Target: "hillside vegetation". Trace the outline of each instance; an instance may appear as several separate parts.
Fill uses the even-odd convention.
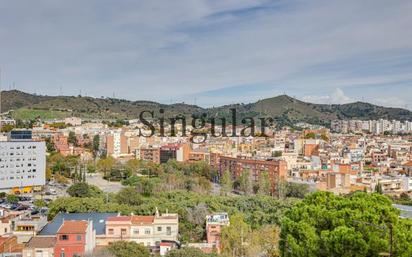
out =
[[[331,119],[382,119],[412,120],[412,112],[404,109],[378,106],[362,102],[358,102],[340,105],[336,104],[331,105],[307,103],[293,98],[286,95],[282,95],[257,101],[256,103],[227,105],[210,108],[203,108],[198,106],[181,103],[168,105],[147,101],[132,101],[109,98],[98,98],[79,96],[42,96],[25,93],[16,90],[2,92],[2,111],[11,111],[12,117],[20,119],[31,119],[35,118],[50,119],[71,116],[94,119],[137,119],[141,111],[148,110],[153,111],[158,118],[160,108],[165,109],[165,118],[181,114],[189,118],[192,114],[207,113],[209,117],[225,117],[230,121],[230,109],[235,108],[237,112],[237,117],[239,121],[244,117],[272,117],[280,124],[289,125],[299,122],[306,122],[314,124],[328,125]]]

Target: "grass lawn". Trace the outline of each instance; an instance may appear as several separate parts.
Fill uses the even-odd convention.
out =
[[[38,118],[44,120],[59,119],[71,116],[72,115],[68,112],[59,111],[45,110],[40,110],[24,108],[20,108],[12,112],[12,117],[15,119],[28,120],[32,120]]]

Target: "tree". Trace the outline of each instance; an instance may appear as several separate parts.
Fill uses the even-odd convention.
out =
[[[71,131],[69,132],[68,141],[69,143],[75,146],[78,146],[78,143],[77,138],[75,132]]]
[[[7,195],[6,199],[8,203],[13,204],[18,203],[19,199],[16,195],[10,195],[12,194],[8,195]]]
[[[67,189],[67,192],[70,196],[75,197],[97,197],[102,195],[103,193],[98,187],[91,185],[88,184],[84,182],[80,182],[72,185]]]
[[[137,191],[146,196],[151,196],[153,193],[154,189],[156,185],[153,179],[144,177],[142,177],[137,181],[136,185]]]
[[[273,152],[272,153],[272,157],[281,157],[283,153],[281,152],[283,151],[275,151]]]
[[[246,256],[259,256],[272,257],[276,257],[280,256],[279,245],[280,234],[280,230],[278,227],[271,225],[267,225],[252,231],[247,248],[247,252]]]
[[[87,169],[87,173],[94,173],[96,172],[96,168],[92,163],[88,163],[86,169]]]
[[[307,139],[315,139],[316,138],[316,134],[312,132],[308,133],[307,133],[304,138]]]
[[[322,134],[321,137],[321,139],[327,142],[329,141],[329,137],[325,134]]]
[[[233,184],[229,169],[223,172],[223,175],[221,181],[221,193],[222,195],[226,195],[231,192],[233,188]]]
[[[187,248],[178,249],[174,249],[167,253],[166,256],[167,257],[211,257],[218,256],[215,254],[208,254],[204,253],[199,249],[198,248],[186,247]]]
[[[383,190],[382,185],[378,182],[375,186],[375,192],[379,194],[383,194]]]
[[[245,193],[246,194],[250,194],[252,190],[252,187],[250,179],[250,170],[244,170],[241,174],[239,178],[239,189]]]
[[[115,159],[111,157],[107,157],[109,158],[100,159],[97,163],[97,169],[105,174],[103,175],[106,176],[107,176],[107,172],[111,171],[114,167],[116,163]]]
[[[258,181],[258,194],[265,195],[270,195],[271,193],[271,183],[270,181],[268,172],[265,171],[260,174]]]
[[[39,208],[46,207],[47,205],[47,203],[43,200],[36,200],[32,203],[37,207]]]
[[[132,257],[130,256],[137,257],[150,257],[150,253],[148,249],[144,246],[135,242],[125,241],[117,241],[115,242],[114,242],[110,245],[107,248],[110,253],[117,257]]]
[[[6,124],[1,127],[1,131],[0,132],[8,133],[9,132],[14,129],[14,126],[10,124]]]
[[[393,249],[393,256],[412,256],[412,220],[399,218],[400,211],[393,207],[391,202],[386,196],[379,194],[369,194],[359,191],[346,196],[336,196],[332,193],[326,192],[318,192],[310,194],[288,211],[282,221],[280,247],[282,255],[290,257],[313,256],[325,257],[330,256],[356,256],[360,257],[367,256],[379,256],[383,253],[388,252],[391,247],[390,233],[393,235],[392,245]]]
[[[46,173],[45,174],[47,182],[48,181],[50,181],[52,177],[52,171],[50,167],[46,167]]]
[[[223,228],[222,231],[221,241],[222,247],[222,253],[232,256],[245,256],[246,252],[246,247],[245,240],[249,237],[250,229],[249,225],[244,221],[244,215],[240,213],[236,213],[230,217],[230,225]]]
[[[125,169],[127,173],[127,176],[125,177],[129,177],[137,172],[140,166],[140,161],[136,159],[132,159],[128,161],[127,161],[125,165]]]
[[[304,198],[306,194],[307,194],[310,192],[309,185],[300,183],[288,182],[286,185],[286,197]]]
[[[116,201],[120,204],[135,205],[139,205],[143,203],[143,200],[140,194],[139,195],[135,188],[131,187],[126,187],[117,193],[116,197]]]
[[[98,154],[100,147],[100,137],[99,135],[95,135],[93,138],[92,146],[93,154],[94,158],[96,158]]]
[[[52,138],[46,138],[45,143],[46,141],[46,146],[47,152],[54,152],[56,150],[54,144],[51,139]]]

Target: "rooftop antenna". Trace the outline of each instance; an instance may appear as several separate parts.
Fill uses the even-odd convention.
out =
[[[59,95],[62,96],[63,95],[63,91],[62,86],[60,86]]]

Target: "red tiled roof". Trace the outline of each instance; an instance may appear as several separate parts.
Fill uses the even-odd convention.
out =
[[[154,221],[154,216],[134,216],[130,217],[132,218],[132,223],[153,223]]]
[[[52,248],[55,246],[56,242],[56,237],[45,237],[35,236],[34,238],[33,236],[27,244],[26,247],[31,248]]]
[[[75,221],[71,220],[73,221],[64,221],[64,222],[60,228],[57,233],[61,234],[62,233],[66,234],[77,233],[85,233],[88,225],[88,222],[86,221]]]
[[[131,217],[129,216],[114,216],[113,217],[109,217],[108,216],[107,221],[131,221]]]

